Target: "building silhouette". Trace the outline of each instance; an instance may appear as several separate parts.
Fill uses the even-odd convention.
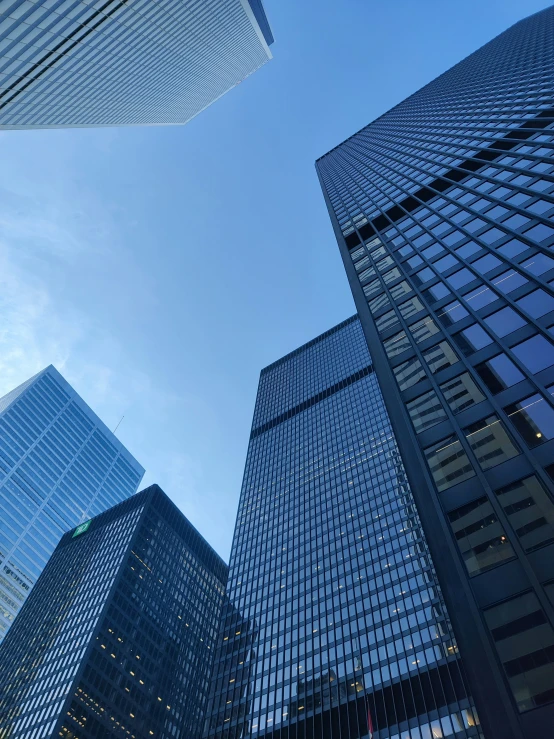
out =
[[[204,0],[153,2],[149,0],[106,0],[92,3],[79,0],[39,3],[22,0],[5,0],[0,8],[0,128],[36,128],[53,127],[184,124],[272,58],[269,47],[273,39],[261,0]]]
[[[0,737],[39,737],[149,739],[157,737],[193,738],[201,735],[210,675],[228,568],[157,485],[152,486],[65,534],[0,648]]]
[[[367,736],[371,724],[380,737],[481,737],[479,722],[468,689],[461,660],[359,320],[354,316],[261,371],[260,380],[231,555],[227,605],[224,610],[204,736],[213,739],[248,737],[350,739]]]
[[[551,41],[554,30],[554,8],[549,8],[516,24],[318,160],[317,170],[352,291],[448,609],[487,738],[516,739],[551,735],[554,724],[554,413],[552,393],[554,386],[554,259],[554,60]]]
[[[0,643],[64,532],[134,494],[144,474],[144,469],[108,429],[53,366],[49,366],[0,399]]]

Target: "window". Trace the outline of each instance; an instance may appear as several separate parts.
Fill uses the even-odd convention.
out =
[[[543,396],[537,393],[513,404],[507,406],[504,410],[527,444],[531,449],[549,440],[554,438],[554,408],[545,400]]]
[[[482,284],[481,286],[463,296],[465,301],[469,304],[473,310],[477,310],[480,308],[485,306],[498,299],[498,295],[488,287]]]
[[[374,314],[384,307],[391,304],[388,297],[384,292],[383,294],[369,302],[369,307],[372,313]]]
[[[447,296],[452,294],[450,290],[445,283],[441,282],[431,287],[424,292],[425,299],[431,304]]]
[[[528,592],[485,610],[484,616],[519,710],[525,711],[554,700],[554,632],[543,611],[535,594]]]
[[[513,270],[505,272],[495,278],[493,283],[499,290],[505,294],[507,294],[511,292],[522,285],[527,284],[528,280],[519,273]]]
[[[386,257],[376,264],[378,270],[382,271],[393,265],[394,265],[394,261],[392,257],[388,256]]]
[[[382,291],[382,287],[379,280],[374,280],[367,285],[363,287],[364,294],[369,298],[376,293]]]
[[[508,435],[500,421],[494,413],[473,424],[465,429],[466,437],[482,469],[486,470],[516,456],[520,452]]]
[[[452,267],[459,264],[459,260],[451,254],[449,254],[436,261],[433,266],[440,272],[443,272]]]
[[[399,269],[395,267],[395,268],[384,274],[383,277],[384,282],[388,284],[389,283],[395,280],[401,276],[401,273]]]
[[[458,361],[458,357],[446,341],[443,341],[438,344],[428,349],[423,352],[423,357],[429,368],[433,374],[454,364]]]
[[[413,275],[413,278],[416,284],[423,284],[433,278],[436,275],[430,267],[426,267]]]
[[[547,293],[542,289],[538,289],[525,296],[517,300],[516,299],[516,304],[534,318],[540,317],[553,310],[554,310],[554,297]]]
[[[507,306],[485,318],[484,321],[490,329],[492,329],[497,336],[501,337],[505,336],[523,326],[527,325],[527,321],[518,314],[517,314],[511,307]]]
[[[391,310],[376,319],[376,326],[379,332],[382,332],[399,322],[398,318],[394,310]]]
[[[528,249],[529,247],[528,245],[522,242],[517,239],[513,239],[498,247],[497,251],[503,255],[511,258]]]
[[[398,366],[393,370],[400,390],[402,391],[414,385],[422,379],[426,377],[425,372],[419,360],[415,357]]]
[[[431,390],[406,404],[408,411],[416,432],[418,433],[425,429],[438,423],[444,419],[446,415],[434,390]]]
[[[540,223],[531,228],[525,232],[525,236],[530,239],[534,240],[535,242],[540,243],[550,238],[554,235],[554,229],[542,223]]]
[[[441,384],[440,386],[445,398],[453,413],[457,413],[467,408],[484,400],[484,396],[479,389],[469,374],[466,372]]]
[[[526,478],[496,491],[499,500],[508,518],[511,525],[526,551],[531,551],[539,547],[554,541],[554,504],[539,480],[534,474]]]
[[[470,241],[466,243],[455,249],[456,254],[465,259],[474,254],[482,248],[474,242]]]
[[[475,276],[468,269],[464,267],[453,274],[446,278],[448,282],[453,288],[457,289],[461,287],[475,279]]]
[[[509,559],[513,558],[514,552],[490,502],[485,496],[447,514],[469,575],[474,575],[485,571]]]
[[[541,275],[554,268],[554,260],[551,258],[541,253],[538,253],[520,265],[524,269],[534,275]]]
[[[502,263],[497,257],[492,254],[486,254],[486,255],[472,263],[472,267],[482,274],[484,275]]]
[[[485,232],[486,233],[481,234],[479,238],[486,244],[493,244],[501,238],[506,235],[502,230],[496,228],[492,228]]]
[[[428,317],[426,317],[409,326],[409,328],[416,342],[421,342],[439,332],[439,328],[433,320]]]
[[[410,342],[405,332],[403,331],[399,333],[383,342],[384,347],[388,357],[391,358],[403,352],[411,346]]]
[[[373,268],[369,268],[365,270],[359,275],[359,279],[361,283],[365,283],[368,279],[376,274],[375,270]]]
[[[540,335],[535,335],[529,339],[514,346],[511,350],[527,369],[533,374],[554,364],[554,347],[547,339]]]
[[[548,597],[554,606],[554,581],[543,584],[546,593]]]
[[[441,323],[447,327],[469,315],[468,311],[457,301],[445,305],[437,315]]]
[[[469,356],[478,350],[492,343],[492,340],[485,330],[479,325],[476,323],[458,333],[453,335],[453,339],[462,351],[465,356]]]
[[[416,267],[423,263],[423,259],[418,255],[413,255],[415,256],[411,257],[407,260],[408,265],[412,268]]]
[[[433,243],[421,252],[425,258],[430,259],[444,251],[444,247],[438,243]]]
[[[418,297],[413,297],[400,305],[399,308],[401,314],[404,319],[408,319],[423,309],[424,307]]]
[[[368,256],[365,256],[364,258],[359,261],[355,264],[355,268],[358,272],[370,265],[370,260]]]
[[[398,300],[413,290],[407,281],[403,281],[390,288],[390,293],[394,300]],[[386,281],[386,274],[384,277]]]
[[[459,440],[453,435],[425,449],[424,454],[438,491],[441,492],[457,484],[474,476],[475,472]]]
[[[524,376],[509,358],[504,354],[499,354],[494,357],[476,366],[475,369],[485,384],[492,394],[496,394],[509,387],[516,384],[525,378]]]

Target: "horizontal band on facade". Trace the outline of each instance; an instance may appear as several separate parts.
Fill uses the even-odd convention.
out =
[[[250,437],[250,441],[263,433],[309,408],[361,379],[367,376],[373,372],[373,365],[368,366],[320,392],[303,402],[274,418],[262,425],[252,430]]]

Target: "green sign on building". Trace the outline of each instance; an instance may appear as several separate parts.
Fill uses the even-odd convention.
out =
[[[92,520],[89,520],[79,525],[75,530],[72,536],[72,538],[77,536],[87,531],[90,525],[91,521]]]

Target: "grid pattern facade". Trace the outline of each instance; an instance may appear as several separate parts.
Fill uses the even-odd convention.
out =
[[[96,515],[135,493],[144,473],[143,469],[51,365],[0,400],[0,643],[64,532],[86,519]]]
[[[135,0],[0,0],[0,128],[169,124],[184,124],[271,58],[268,44],[273,40],[260,0],[221,0],[165,1]]]
[[[360,315],[427,535],[442,555],[436,564],[487,735],[516,737],[546,735],[554,722],[554,615],[551,592],[554,575],[554,262],[551,252],[554,245],[554,8],[550,8],[518,23],[317,161],[317,169]]]
[[[231,554],[228,595],[214,671],[205,736],[215,739],[246,737],[329,738],[366,737],[371,722],[375,739],[430,739],[434,737],[481,737],[479,721],[467,689],[461,662],[375,374],[358,370],[371,367],[371,360],[359,321],[355,316],[262,372],[256,405],[257,419],[275,396],[306,407],[286,417],[282,404],[273,405],[280,421],[261,432],[253,425]],[[292,387],[314,395],[291,394]]]
[[[0,649],[0,736],[7,739],[54,737],[90,739],[108,736],[123,739],[178,738],[189,739],[200,735],[206,707],[209,676],[213,660],[227,574],[227,567],[157,485],[151,487],[64,536],[30,597]]]

